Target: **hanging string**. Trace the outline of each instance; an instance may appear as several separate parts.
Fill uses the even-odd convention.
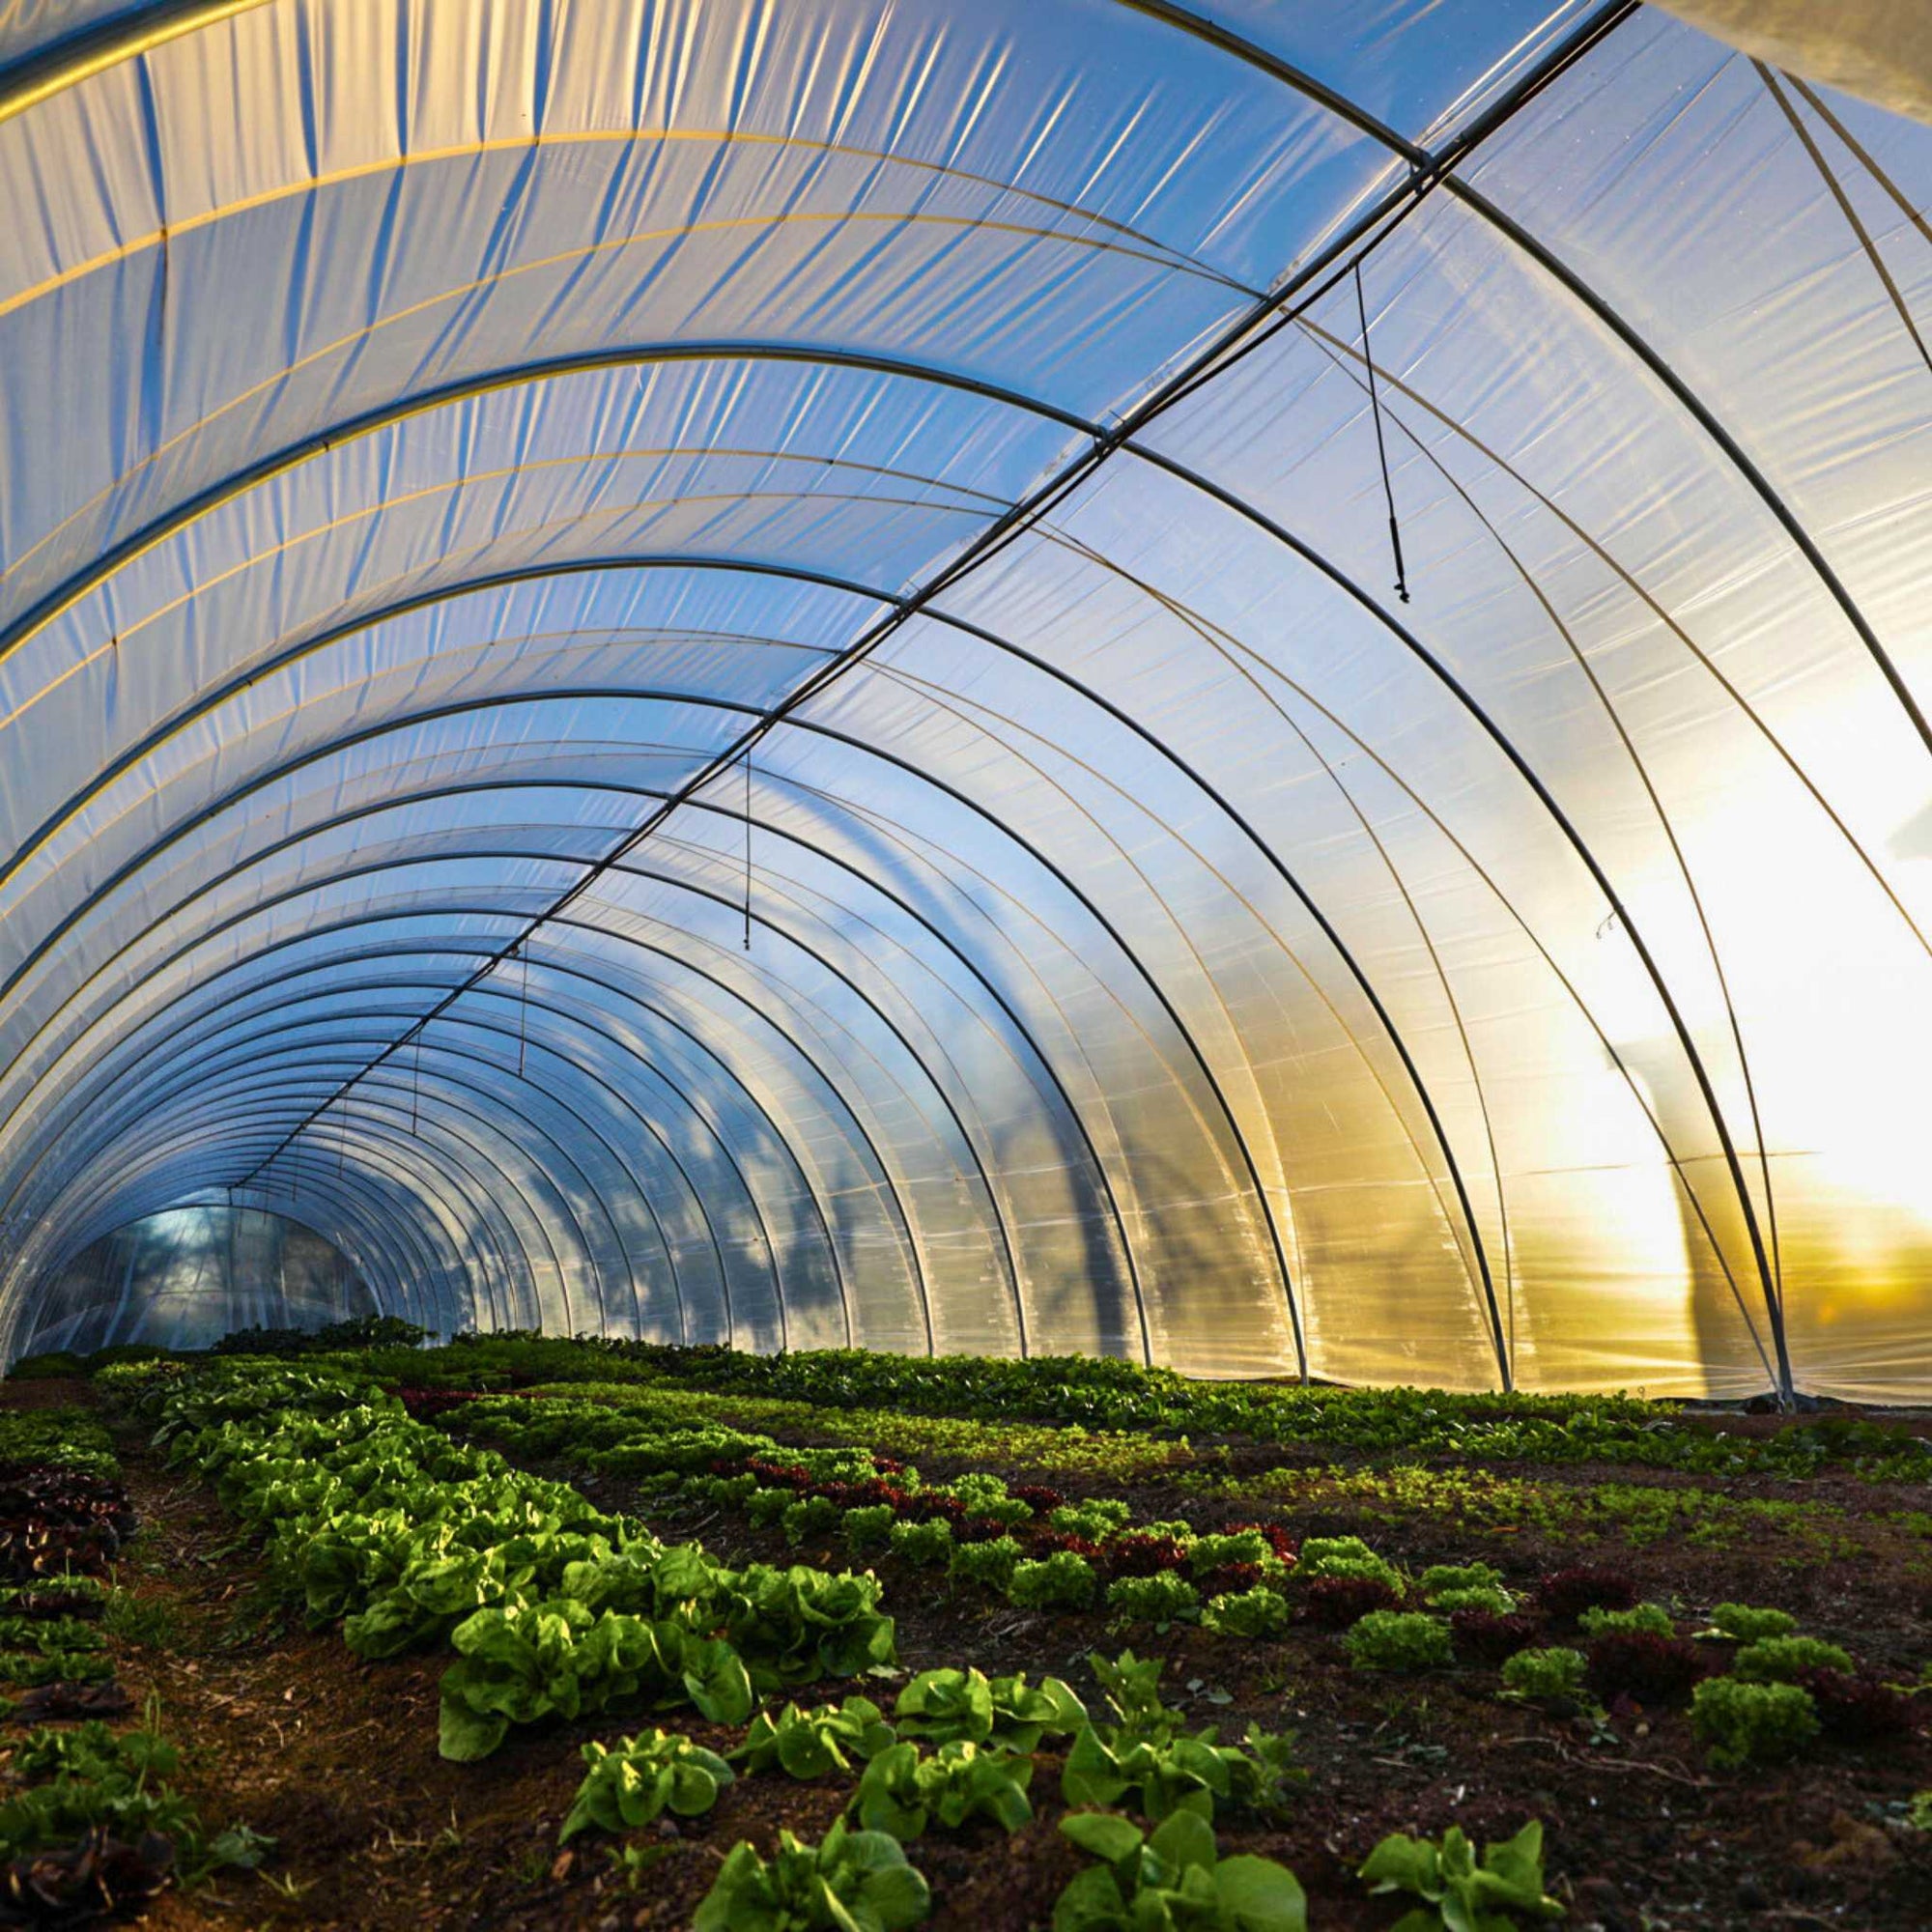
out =
[[[419,1026],[413,1037],[411,1132],[412,1138],[419,1138],[419,1113],[422,1030]]]
[[[752,754],[749,746],[744,756],[745,792],[744,799],[745,851],[743,948],[749,952],[752,946],[752,893],[753,871],[752,838]]]
[[[346,1154],[348,1135],[348,1109],[346,1103],[343,1108],[338,1142],[338,1179],[342,1178],[346,1167]]]
[[[528,976],[528,958],[526,940],[516,948],[522,966],[519,1031],[518,1075],[521,1080],[525,1074],[526,1052]]]
[[[1387,460],[1376,373],[1370,344],[1359,256],[1353,268],[1363,358],[1366,365],[1380,472],[1386,500],[1395,569],[1395,588],[1401,602],[1406,605],[1411,600],[1406,584],[1397,514]]]

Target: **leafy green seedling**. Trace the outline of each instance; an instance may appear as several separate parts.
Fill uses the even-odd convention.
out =
[[[923,1756],[918,1746],[908,1741],[889,1747],[867,1764],[852,1803],[853,1813],[862,1829],[886,1832],[903,1843],[920,1837],[931,1822],[954,1830],[976,1816],[989,1817],[1010,1833],[1030,1822],[1034,1814],[1027,1791],[1035,1768],[1031,1759],[959,1739],[939,1747],[931,1756]]]
[[[929,1889],[923,1876],[908,1863],[899,1842],[886,1833],[848,1829],[841,1819],[815,1847],[781,1829],[774,1857],[767,1862],[749,1842],[739,1842],[726,1857],[717,1878],[692,1920],[694,1932],[804,1932],[804,1928],[828,1928],[828,1932],[899,1932],[923,1920],[930,1909]]]
[[[1289,1604],[1279,1592],[1263,1584],[1244,1591],[1212,1597],[1202,1615],[1203,1626],[1213,1634],[1255,1639],[1270,1639],[1286,1635],[1293,1618]]]
[[[1092,1605],[1098,1585],[1091,1561],[1074,1551],[1058,1551],[1043,1560],[1018,1562],[1007,1589],[1009,1600],[1018,1606],[1038,1609],[1082,1609]]]
[[[1354,1669],[1413,1672],[1451,1665],[1455,1660],[1449,1625],[1441,1619],[1426,1613],[1386,1610],[1370,1611],[1349,1630],[1343,1640]]]
[[[789,1702],[776,1718],[762,1710],[753,1719],[743,1743],[729,1755],[753,1773],[778,1765],[793,1777],[805,1781],[834,1771],[848,1772],[853,1759],[868,1761],[895,1743],[895,1733],[876,1704],[864,1697],[850,1697],[842,1705],[827,1704],[805,1710]]]
[[[1797,1619],[1790,1613],[1777,1608],[1754,1607],[1733,1603],[1722,1603],[1712,1608],[1710,1627],[1695,1634],[1699,1638],[1724,1639],[1747,1645],[1762,1638],[1791,1635],[1797,1632]]]
[[[1732,1665],[1733,1675],[1747,1682],[1794,1684],[1808,1670],[1824,1668],[1850,1674],[1854,1669],[1853,1660],[1842,1647],[1817,1638],[1792,1635],[1763,1637],[1749,1643],[1736,1653]]]
[[[1062,1834],[1101,1862],[1080,1872],[1060,1893],[1051,1918],[1053,1932],[1181,1932],[1181,1928],[1212,1928],[1212,1932],[1306,1932],[1306,1896],[1292,1871],[1277,1862],[1249,1854],[1219,1859],[1211,1827],[1195,1812],[1177,1811],[1149,1835],[1127,1819],[1106,1812],[1074,1812],[1060,1821]]]
[[[1438,1843],[1399,1833],[1382,1839],[1359,1870],[1375,1893],[1406,1892],[1424,1901],[1396,1922],[1395,1932],[1514,1932],[1516,1912],[1541,1918],[1561,1917],[1563,1906],[1544,1892],[1541,1822],[1532,1820],[1507,1842],[1485,1846],[1479,1863],[1474,1847],[1460,1827],[1451,1827]]]
[[[903,1735],[938,1744],[962,1740],[1025,1753],[1036,1750],[1044,1735],[1070,1735],[1086,1721],[1085,1706],[1062,1680],[1047,1676],[1038,1687],[1028,1687],[1023,1673],[989,1680],[978,1668],[936,1669],[919,1673],[900,1693],[895,1708],[895,1719]]]
[[[668,1809],[679,1816],[696,1816],[712,1808],[723,1786],[733,1780],[733,1772],[722,1757],[694,1744],[689,1738],[655,1729],[639,1737],[622,1739],[613,1747],[588,1741],[581,1751],[587,1770],[559,1833],[559,1843],[592,1826],[615,1833],[643,1826]]]
[[[1801,1686],[1774,1682],[1756,1683],[1730,1676],[1708,1679],[1694,1689],[1690,1713],[1692,1728],[1706,1746],[1713,1765],[1724,1769],[1789,1760],[1819,1735],[1821,1724],[1813,1697]]]
[[[1129,1621],[1152,1625],[1158,1630],[1193,1616],[1199,1609],[1200,1593],[1192,1582],[1170,1570],[1147,1577],[1120,1577],[1108,1586],[1105,1601],[1107,1610]]]
[[[1501,1670],[1505,1696],[1530,1702],[1560,1699],[1577,1699],[1583,1695],[1588,1664],[1583,1654],[1572,1648],[1555,1646],[1521,1650],[1504,1661]]]
[[[1640,1604],[1629,1609],[1613,1609],[1598,1606],[1585,1609],[1577,1619],[1579,1629],[1584,1634],[1592,1637],[1615,1634],[1645,1634],[1668,1638],[1675,1634],[1675,1625],[1668,1612],[1660,1605],[1653,1604]]]

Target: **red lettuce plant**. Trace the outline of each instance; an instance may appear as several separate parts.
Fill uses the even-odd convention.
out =
[[[1306,1619],[1323,1629],[1347,1630],[1372,1611],[1397,1608],[1400,1600],[1396,1592],[1387,1582],[1376,1577],[1318,1577],[1308,1585],[1303,1602]]]
[[[1634,1606],[1640,1594],[1634,1581],[1623,1573],[1577,1566],[1543,1577],[1537,1591],[1549,1614],[1562,1620],[1574,1620],[1590,1608],[1627,1609]]]

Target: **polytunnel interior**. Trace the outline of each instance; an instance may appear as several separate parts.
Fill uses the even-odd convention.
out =
[[[570,0],[73,0],[0,8],[0,1339],[45,1347],[154,1226],[298,1228],[338,1297],[449,1331],[508,1326],[772,1348],[1121,1354],[1196,1373],[1731,1397],[1770,1387],[1901,1401],[1932,1392],[1932,128],[1650,7],[1560,0],[1215,1]],[[257,1309],[229,1272],[206,1275],[212,1304]]]

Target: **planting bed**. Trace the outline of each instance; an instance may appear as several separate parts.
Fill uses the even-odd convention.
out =
[[[91,1379],[9,1381],[4,1415],[103,1419],[139,1535],[99,1554],[115,1678],[180,1755],[170,1785],[197,1819],[247,1827],[239,1864],[177,1853],[172,1889],[139,1911],[154,1924],[585,1927],[838,1924],[825,1882],[858,1924],[1074,1931],[1127,1921],[1122,1888],[1162,1889],[1168,1924],[1293,1926],[1387,1928],[1420,1906],[1451,1830],[1503,1853],[1481,1886],[1498,1921],[1622,1928],[1932,1924],[1932,1528],[1918,1425],[1672,1415],[1645,1405],[1190,1386],[1112,1364],[924,1364],[871,1357],[753,1358],[523,1338],[327,1351],[258,1337],[258,1354],[99,1367]]]

